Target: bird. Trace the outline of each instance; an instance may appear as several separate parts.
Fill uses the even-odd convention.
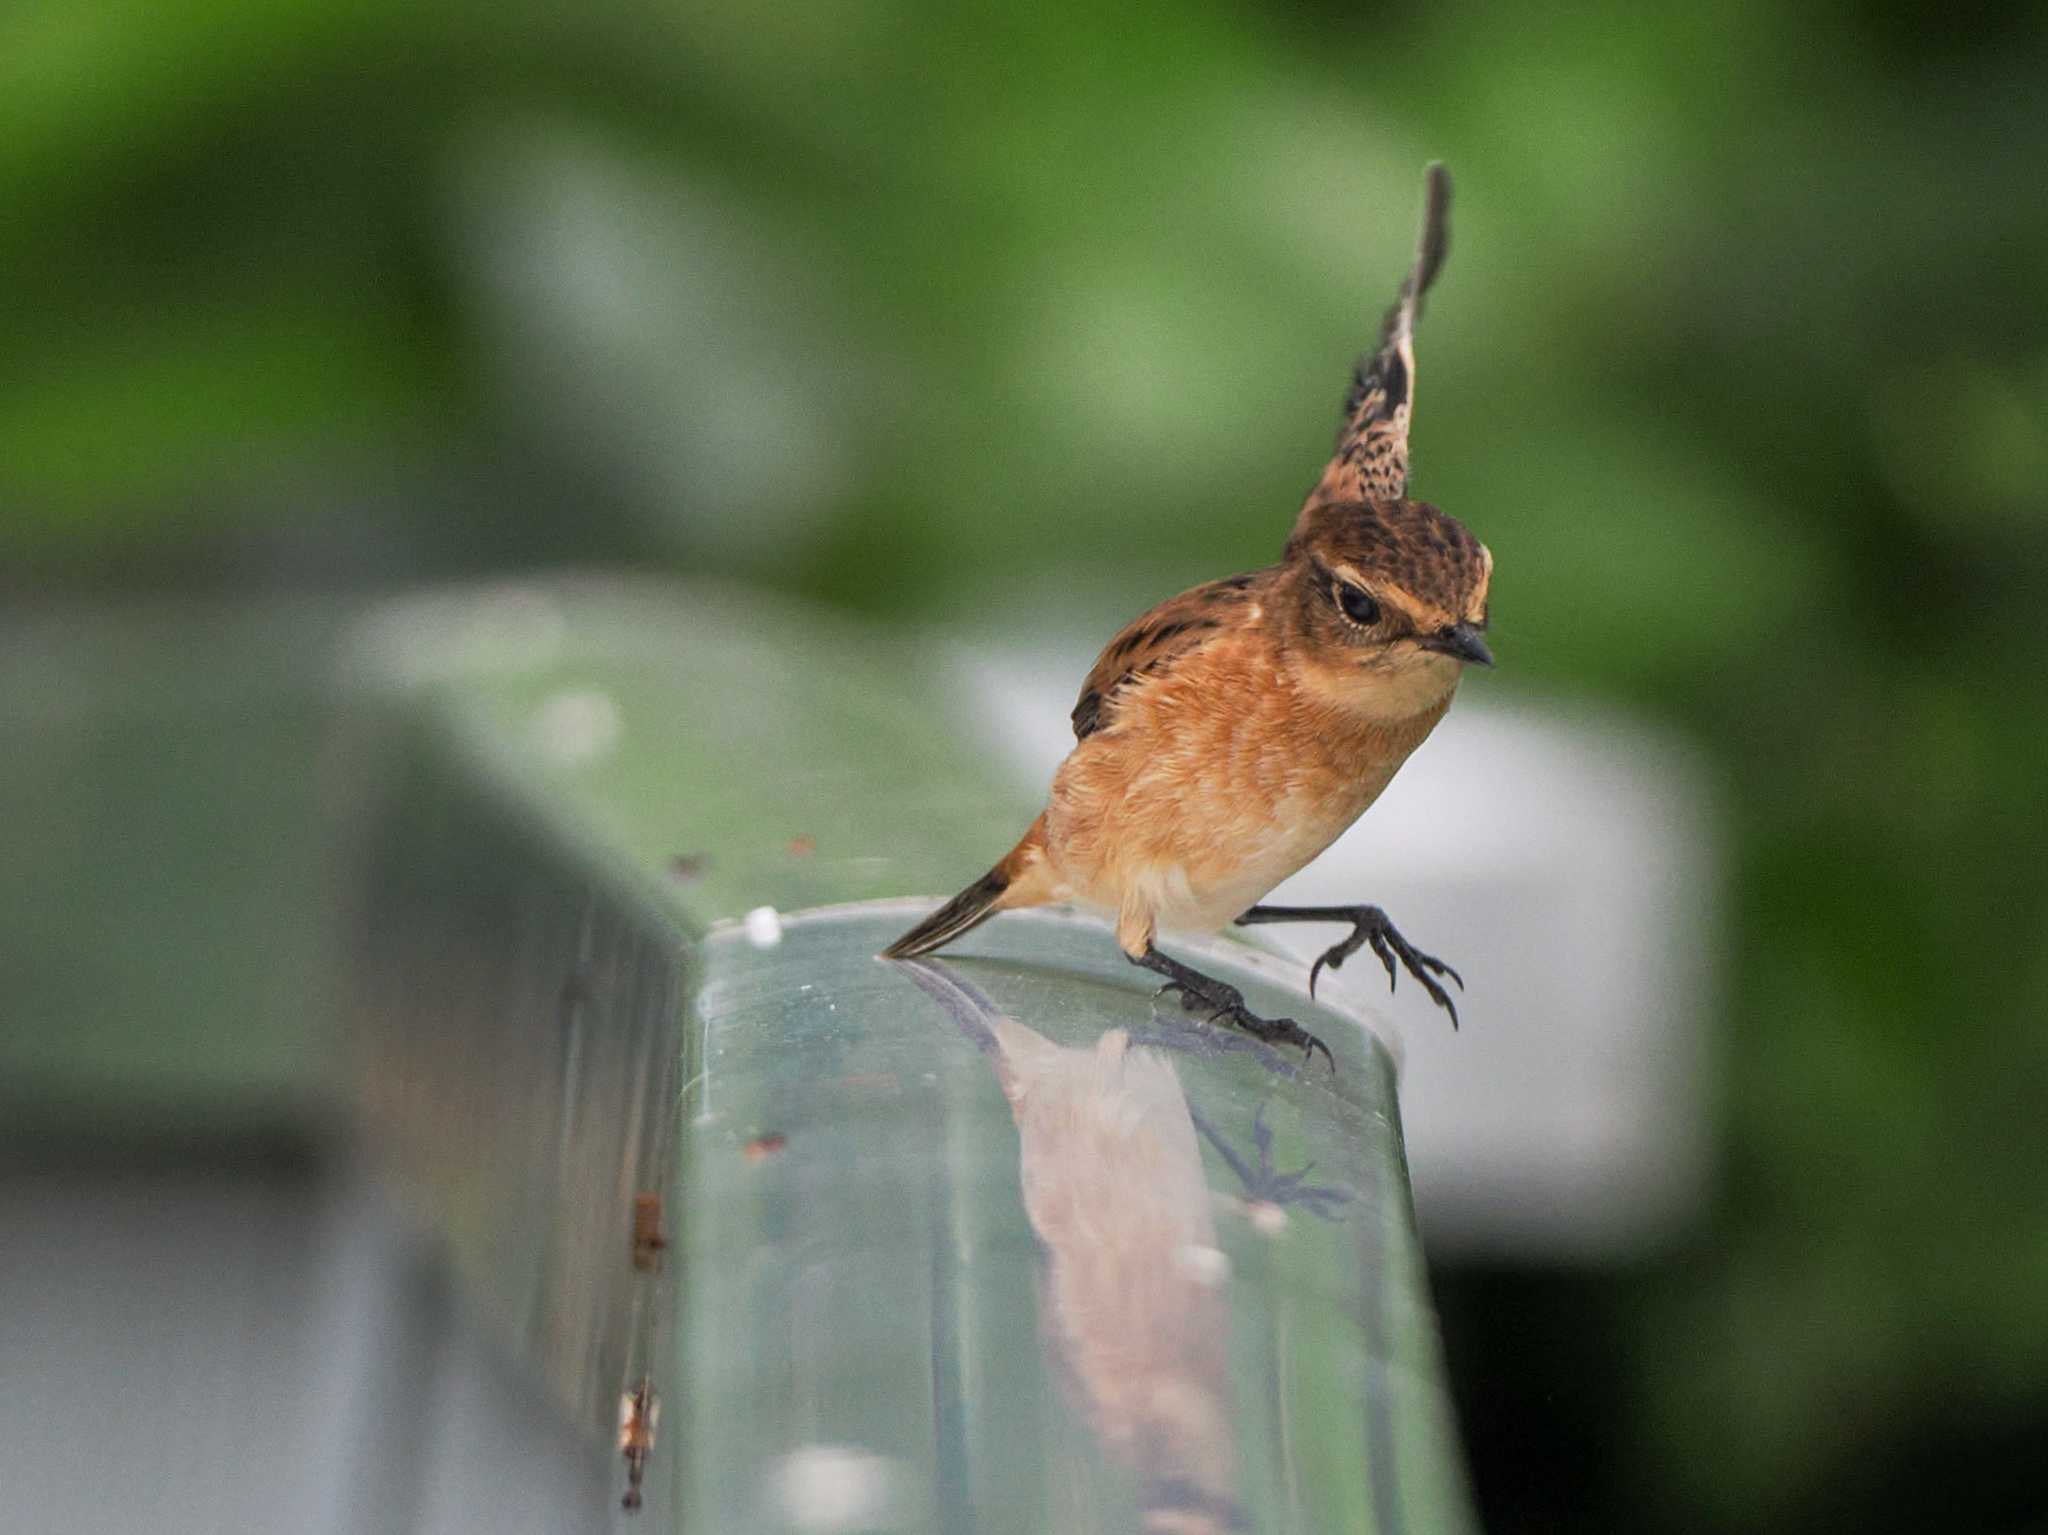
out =
[[[1236,988],[1161,951],[1158,936],[1273,923],[1349,923],[1353,931],[1314,961],[1308,985],[1368,944],[1395,984],[1397,960],[1457,1025],[1457,1007],[1438,977],[1464,987],[1457,970],[1408,943],[1378,905],[1303,907],[1259,904],[1273,887],[1312,861],[1367,810],[1448,709],[1466,667],[1494,664],[1486,639],[1493,554],[1453,516],[1408,495],[1415,324],[1448,251],[1450,179],[1441,163],[1429,165],[1416,257],[1382,323],[1378,346],[1355,365],[1332,455],[1298,512],[1277,564],[1198,586],[1165,600],[1125,627],[1101,652],[1070,715],[1076,743],[1055,774],[1045,809],[1002,860],[882,951],[888,959],[930,954],[1001,912],[1066,901],[1109,914],[1121,952],[1209,1020],[1334,1063],[1325,1044],[1291,1018],[1260,1018]]]

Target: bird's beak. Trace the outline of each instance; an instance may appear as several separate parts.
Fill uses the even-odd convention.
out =
[[[1491,667],[1494,663],[1494,658],[1477,627],[1469,623],[1461,622],[1445,628],[1421,642],[1424,647],[1455,658],[1461,661]]]

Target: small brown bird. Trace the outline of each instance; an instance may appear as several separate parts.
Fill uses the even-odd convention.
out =
[[[1467,663],[1493,664],[1484,639],[1492,556],[1457,520],[1407,495],[1414,324],[1447,250],[1448,175],[1432,164],[1416,261],[1383,325],[1379,348],[1357,366],[1332,457],[1297,518],[1279,564],[1198,587],[1163,602],[1118,634],[1097,659],[1071,715],[1077,743],[1056,774],[1047,808],[999,864],[884,951],[891,958],[930,953],[1001,911],[1070,900],[1114,914],[1116,939],[1131,961],[1164,976],[1186,1004],[1268,1041],[1329,1051],[1292,1019],[1259,1019],[1236,990],[1159,952],[1160,931],[1212,932],[1230,923],[1348,922],[1354,931],[1315,961],[1309,983],[1369,943],[1394,983],[1397,958],[1456,1023],[1455,1007],[1436,975],[1463,982],[1448,965],[1411,947],[1377,906],[1299,908],[1256,905],[1270,889],[1314,859],[1369,807],[1446,711]]]

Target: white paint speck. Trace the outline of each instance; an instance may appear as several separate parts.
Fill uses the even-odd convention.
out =
[[[744,931],[749,942],[756,948],[765,949],[779,945],[783,935],[782,923],[778,912],[774,907],[764,905],[748,911],[744,919]]]

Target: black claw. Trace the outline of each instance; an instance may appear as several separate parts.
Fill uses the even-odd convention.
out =
[[[1411,966],[1411,972],[1422,986],[1435,1004],[1445,1009],[1449,1016],[1454,1030],[1458,1027],[1458,1018],[1455,1003],[1448,993],[1429,976],[1424,970]]]
[[[1397,990],[1398,973],[1394,953],[1389,948],[1385,934],[1376,928],[1370,931],[1369,941],[1372,949],[1388,973],[1390,994]]]
[[[1456,1008],[1448,993],[1432,977],[1431,972],[1447,975],[1463,990],[1462,978],[1448,965],[1432,956],[1415,949],[1382,917],[1384,937],[1412,976],[1421,984],[1434,1003],[1446,1010],[1455,1029],[1458,1025]],[[1389,960],[1390,975],[1393,966]]]
[[[1334,1070],[1334,1062],[1323,1042],[1290,1018],[1263,1020],[1240,1006],[1218,1015],[1255,1036],[1270,1043],[1298,1046],[1303,1049],[1305,1059],[1312,1059],[1315,1050],[1322,1050]]]
[[[1315,1052],[1320,1050],[1334,1075],[1334,1059],[1326,1045],[1315,1035],[1304,1029],[1292,1018],[1262,1020],[1240,1007],[1235,1012],[1231,1021],[1268,1042],[1299,1046],[1304,1051],[1304,1060],[1312,1060]]]
[[[1448,1013],[1455,1029],[1458,1023],[1456,1007],[1435,976],[1447,977],[1461,992],[1466,986],[1460,973],[1448,964],[1411,946],[1379,907],[1368,906],[1303,908],[1253,907],[1237,919],[1241,926],[1262,922],[1314,921],[1350,921],[1352,933],[1319,956],[1310,969],[1309,992],[1313,1000],[1323,969],[1339,970],[1346,958],[1368,945],[1388,974],[1390,994],[1397,991],[1400,971],[1405,968],[1435,1003]]]
[[[1437,958],[1413,949],[1403,943],[1402,950],[1404,957],[1412,964],[1421,964],[1437,974],[1448,976],[1461,990],[1465,987],[1461,976],[1454,968]]]

